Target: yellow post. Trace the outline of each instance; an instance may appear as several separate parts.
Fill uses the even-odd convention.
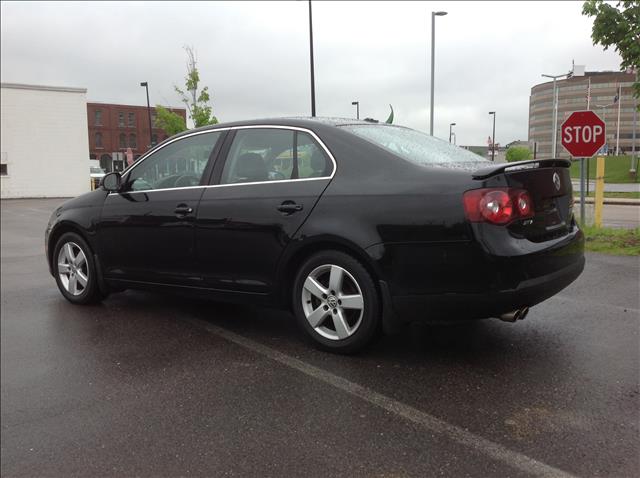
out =
[[[596,173],[595,196],[595,227],[602,227],[602,216],[604,193],[605,160],[603,156],[598,156],[597,159]]]

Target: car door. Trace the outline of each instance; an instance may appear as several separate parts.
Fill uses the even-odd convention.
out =
[[[205,131],[182,137],[168,143],[132,167],[122,178],[122,187],[119,192],[109,194],[105,201],[97,230],[101,253],[100,261],[106,278],[143,282],[185,285],[198,284],[198,278],[194,271],[194,226],[200,198],[209,175],[213,159],[217,153],[216,145],[224,133],[219,131]]]
[[[312,210],[334,173],[335,163],[329,152],[312,132],[297,128],[273,127],[242,127],[232,132],[226,142],[226,160],[218,162],[214,170],[214,184],[204,190],[197,216],[196,229],[196,257],[206,287],[222,290],[269,294],[273,289],[279,257]]]

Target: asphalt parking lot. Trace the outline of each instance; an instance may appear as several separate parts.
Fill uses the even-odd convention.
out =
[[[532,309],[527,320],[514,324],[491,320],[453,326],[425,325],[408,327],[398,334],[381,338],[365,353],[352,357],[333,356],[313,349],[287,313],[182,297],[130,291],[110,296],[102,305],[82,307],[69,304],[59,293],[44,261],[43,234],[46,221],[59,200],[14,200],[1,202],[1,468],[2,476],[419,476],[638,476],[640,472],[639,315],[639,259],[589,255],[584,275],[559,295]]]

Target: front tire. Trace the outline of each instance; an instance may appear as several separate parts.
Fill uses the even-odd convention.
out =
[[[354,353],[365,347],[373,338],[379,329],[380,319],[380,300],[373,279],[361,263],[349,255],[339,251],[324,251],[313,255],[302,264],[294,280],[293,295],[293,311],[300,325],[320,348],[331,352],[347,354]]]
[[[52,259],[56,282],[61,293],[66,299],[75,304],[89,304],[99,302],[103,297],[99,288],[96,268],[92,252],[89,246],[81,236],[72,232],[67,232],[60,237],[55,246]]]

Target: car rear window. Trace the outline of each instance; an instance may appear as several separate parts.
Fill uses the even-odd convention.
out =
[[[468,150],[458,147],[438,138],[408,128],[386,125],[345,125],[344,128],[364,139],[384,148],[406,160],[423,165],[436,165],[480,163],[488,162],[484,158]]]

